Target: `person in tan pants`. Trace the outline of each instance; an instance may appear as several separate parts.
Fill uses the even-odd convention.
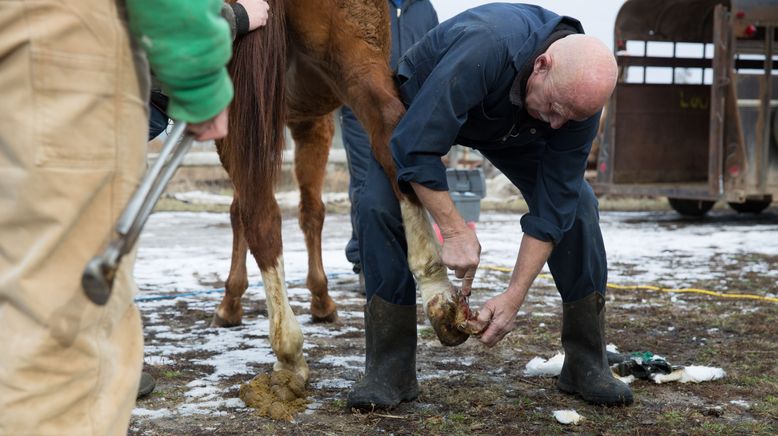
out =
[[[106,244],[112,228],[145,168],[145,149],[147,130],[148,67],[142,50],[134,44],[128,29],[127,11],[138,39],[142,43],[162,81],[171,96],[171,116],[191,123],[190,130],[201,140],[220,137],[226,133],[226,106],[232,97],[232,87],[224,67],[231,53],[228,25],[219,17],[219,0],[158,2],[143,0],[115,1],[101,0],[0,0],[0,351],[0,435],[35,434],[126,434],[142,365],[142,333],[139,313],[132,300],[137,288],[132,278],[133,256],[126,256],[117,274],[112,296],[105,306],[96,306],[87,299],[79,283],[84,264]],[[159,36],[188,32],[195,36],[190,43],[214,48],[200,51],[202,59],[190,58],[182,77],[166,67],[177,52],[160,53]],[[186,93],[205,90],[209,97],[202,101]],[[163,27],[170,14],[188,17]],[[153,11],[158,17],[143,16]]]

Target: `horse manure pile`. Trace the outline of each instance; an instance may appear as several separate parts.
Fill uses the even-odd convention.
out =
[[[240,399],[247,405],[255,409],[260,416],[267,417],[276,420],[292,420],[294,415],[306,409],[308,402],[305,397],[305,382],[299,375],[287,370],[275,371],[270,375],[266,374],[258,375],[248,382],[241,385],[239,392]]]

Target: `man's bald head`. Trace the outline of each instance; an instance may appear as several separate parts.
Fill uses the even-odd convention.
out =
[[[528,113],[534,117],[550,123],[553,128],[558,128],[569,120],[583,120],[595,114],[602,109],[613,91],[617,78],[617,68],[615,58],[609,49],[598,39],[586,35],[574,34],[560,39],[551,44],[546,51],[535,59],[532,73],[528,79],[525,99]]]
[[[611,51],[599,40],[588,35],[574,34],[553,42],[546,52],[552,59],[551,77],[554,82],[561,92],[570,98],[569,102],[583,115],[590,116],[597,112],[605,105],[615,86],[617,78],[617,67],[615,59]]]

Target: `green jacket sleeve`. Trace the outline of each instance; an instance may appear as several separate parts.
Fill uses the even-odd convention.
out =
[[[161,84],[164,91],[170,98],[168,113],[171,118],[195,123],[207,120],[219,113],[233,98],[233,88],[226,69],[226,65],[231,55],[231,37],[228,23],[220,16],[221,0],[126,0],[131,30],[146,52],[154,74]]]

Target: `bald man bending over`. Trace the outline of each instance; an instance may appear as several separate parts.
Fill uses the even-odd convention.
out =
[[[607,364],[604,334],[604,311],[607,270],[606,256],[598,221],[598,205],[590,186],[583,180],[587,157],[598,126],[600,112],[616,85],[617,68],[612,52],[599,41],[584,34],[579,22],[536,6],[517,4],[489,4],[466,11],[434,28],[399,60],[396,77],[407,112],[395,130],[391,143],[400,189],[415,193],[439,225],[444,240],[441,254],[443,263],[462,279],[467,295],[478,265],[481,247],[474,231],[465,224],[447,192],[445,169],[440,158],[456,143],[477,149],[521,190],[530,210],[521,219],[523,234],[505,235],[521,243],[513,274],[504,292],[487,301],[478,318],[489,325],[479,340],[492,347],[514,328],[514,320],[534,279],[547,261],[563,303],[562,343],[566,357],[557,387],[595,404],[626,405],[634,401],[629,387],[613,377]],[[416,285],[407,265],[407,248],[399,205],[393,194],[390,182],[373,158],[357,214],[360,248],[366,283],[366,373],[348,395],[348,407],[368,410],[394,407],[400,402],[413,400],[418,393],[415,365],[416,333]]]

